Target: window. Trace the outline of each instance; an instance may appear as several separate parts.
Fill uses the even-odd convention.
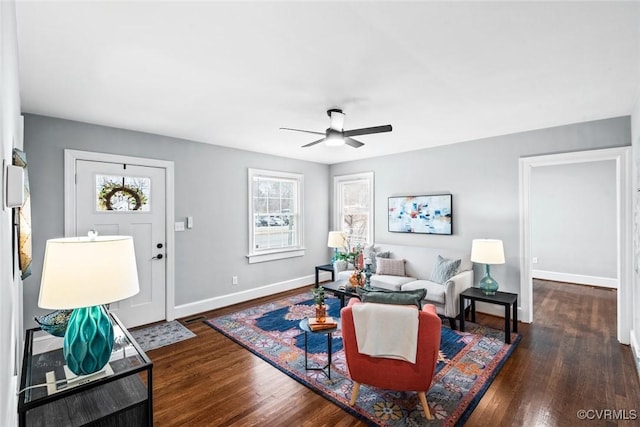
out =
[[[373,172],[367,172],[358,174],[346,175],[334,177],[334,226],[336,230],[346,231],[349,236],[349,241],[352,246],[359,244],[373,243],[374,239],[373,233],[374,227]]]
[[[303,175],[299,174],[255,169],[249,169],[248,173],[249,191],[249,248],[249,262],[253,263],[300,256],[304,255],[302,217]]]

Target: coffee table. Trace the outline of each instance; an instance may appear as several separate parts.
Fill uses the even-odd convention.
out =
[[[340,299],[341,308],[345,306],[345,299],[354,297],[359,299],[359,297],[355,290],[351,291],[347,290],[348,280],[340,280],[322,285],[325,290],[331,292],[332,294]]]

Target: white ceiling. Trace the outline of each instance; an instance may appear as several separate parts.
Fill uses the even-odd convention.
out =
[[[140,131],[329,164],[522,131],[629,114],[640,91],[640,2],[349,2],[79,1],[17,1],[17,11],[22,109],[27,112]],[[329,125],[326,109],[340,106],[346,114],[345,129],[391,124],[394,132],[355,138],[367,144],[363,148],[314,146],[300,149],[302,145],[317,139],[316,135],[282,131],[279,126],[324,131]]]

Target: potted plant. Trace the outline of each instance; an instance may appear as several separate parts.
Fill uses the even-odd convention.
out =
[[[325,304],[325,291],[322,286],[318,286],[313,289],[313,297],[315,305],[316,318],[319,323],[323,323],[326,317],[327,308]]]

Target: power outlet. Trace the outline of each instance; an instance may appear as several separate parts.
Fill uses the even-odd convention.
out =
[[[232,276],[232,285],[238,285],[238,277],[236,276]]]
[[[537,264],[538,262],[538,257],[532,257],[532,262],[533,264]]]

